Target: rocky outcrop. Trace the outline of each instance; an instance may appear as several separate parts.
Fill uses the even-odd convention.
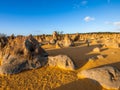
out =
[[[113,40],[106,40],[104,44],[107,48],[119,48],[119,43],[117,41]]]
[[[70,39],[69,35],[66,34],[63,41],[63,46],[65,47],[69,47],[74,45],[73,41]]]
[[[49,43],[52,44],[56,44],[56,43],[58,39],[58,34],[55,30],[52,35],[52,39],[50,39]]]
[[[54,31],[52,36],[53,36],[54,41],[55,40],[58,40],[58,35],[56,31]]]
[[[40,47],[38,41],[31,36],[33,35],[31,35],[27,37],[22,37],[16,38],[12,41],[9,41],[7,45],[4,48],[1,55],[2,57],[2,59],[0,69],[0,73],[3,74],[12,74],[20,72],[24,70],[38,68],[44,66],[47,62],[47,58],[48,54]]]
[[[56,41],[58,40],[52,39],[48,42],[50,42],[50,44],[56,44]]]
[[[3,47],[4,48],[8,41],[7,37],[3,36],[1,37],[0,38],[0,51]]]
[[[48,59],[48,65],[52,67],[57,67],[67,70],[74,70],[75,68],[73,61],[67,56],[65,55],[60,55],[56,56],[49,56]]]
[[[115,89],[119,90],[120,88],[120,72],[117,68],[110,66],[103,66],[105,67],[96,68],[82,71],[77,74],[79,78],[82,76],[86,78],[88,78],[96,81],[101,84],[104,88],[109,89]]]
[[[56,48],[61,48],[74,46],[74,43],[68,35],[66,34],[63,40],[58,40],[56,43]]]
[[[79,33],[74,34],[76,35],[72,35],[72,40],[75,41],[79,41],[80,35],[79,37]]]

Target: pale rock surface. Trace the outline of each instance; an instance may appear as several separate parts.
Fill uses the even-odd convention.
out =
[[[55,40],[58,40],[58,35],[56,31],[54,31],[52,36],[53,36],[54,41]]]
[[[57,67],[67,70],[74,70],[75,68],[73,61],[67,56],[65,55],[59,55],[55,56],[49,56],[48,59],[48,65],[53,67]]]
[[[97,55],[97,58],[100,59],[104,59],[104,56],[102,55]]]
[[[63,42],[63,46],[65,47],[69,47],[74,45],[73,42],[68,35],[65,35]]]
[[[93,49],[93,52],[100,52],[100,48],[97,47]]]
[[[119,48],[119,43],[117,41],[111,40],[106,40],[104,44],[106,47],[111,48]]]
[[[87,70],[84,70],[78,73],[77,75],[80,79],[82,77],[91,79],[95,81],[96,81],[102,85],[100,86],[102,86],[107,89],[115,89],[119,90],[120,88],[120,72],[117,68],[110,66],[105,66],[103,67],[95,68]]]

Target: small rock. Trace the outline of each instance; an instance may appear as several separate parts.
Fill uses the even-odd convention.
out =
[[[98,60],[99,59],[103,59],[104,58],[103,55],[97,55]]]
[[[93,49],[93,52],[100,52],[100,48],[97,47]]]
[[[92,62],[96,60],[96,58],[94,57],[92,57],[87,60]]]

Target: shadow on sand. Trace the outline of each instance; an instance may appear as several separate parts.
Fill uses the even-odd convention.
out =
[[[86,46],[78,47],[74,47],[64,48],[60,49],[48,50],[47,51],[50,56],[55,56],[61,54],[67,55],[68,56],[72,59],[76,66],[76,69],[78,69],[84,65],[88,62],[88,58],[90,57],[100,55],[98,54],[86,55],[94,49],[92,48],[99,47],[99,45],[92,45],[88,47]]]
[[[86,55],[87,60],[89,60],[89,58],[92,58],[96,60],[97,59],[99,59],[97,56],[102,54],[98,53],[93,53],[95,54],[90,54]],[[108,55],[102,55],[105,59]]]
[[[102,90],[102,86],[97,82],[93,80],[89,79],[79,79],[79,80],[66,84],[61,86],[54,89],[52,90]]]
[[[85,79],[79,79],[80,80],[74,81],[74,82],[70,82],[70,83],[63,85],[52,90],[108,90],[108,89],[103,88],[97,81],[91,79],[85,78]],[[120,62],[117,62],[118,63],[106,64],[106,65],[99,66],[99,67],[103,67],[103,66],[114,66],[114,67],[117,67],[120,72]],[[95,67],[95,68],[98,68],[98,67]],[[111,90],[110,88],[109,90]],[[112,90],[113,90],[113,89]]]
[[[105,64],[94,68],[97,68],[107,66],[111,66],[116,67],[120,72],[120,62],[115,62],[117,63]],[[91,69],[92,69],[92,68],[91,67]]]

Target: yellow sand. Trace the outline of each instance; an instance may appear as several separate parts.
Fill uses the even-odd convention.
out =
[[[102,50],[100,53],[96,53],[92,52],[93,48],[97,47],[97,45],[93,45],[89,47],[86,47],[86,45],[80,45],[82,46],[66,48],[58,49],[47,50],[48,54],[53,56],[56,55],[61,54],[65,54],[71,57],[76,65],[77,67],[78,68],[74,71],[67,71],[57,68],[48,67],[47,65],[44,67],[34,70],[30,70],[22,72],[18,74],[12,75],[0,75],[0,90],[49,90],[53,89],[58,90],[105,90],[98,82],[97,85],[89,79],[78,79],[77,74],[79,71],[87,69],[104,65],[113,65],[118,67],[119,69],[120,67],[120,49],[110,49],[102,48]],[[103,59],[97,59],[93,61],[88,61],[88,58],[98,55],[101,54],[105,56],[105,58]],[[50,49],[52,46],[49,48],[49,45],[43,48],[45,48]]]

